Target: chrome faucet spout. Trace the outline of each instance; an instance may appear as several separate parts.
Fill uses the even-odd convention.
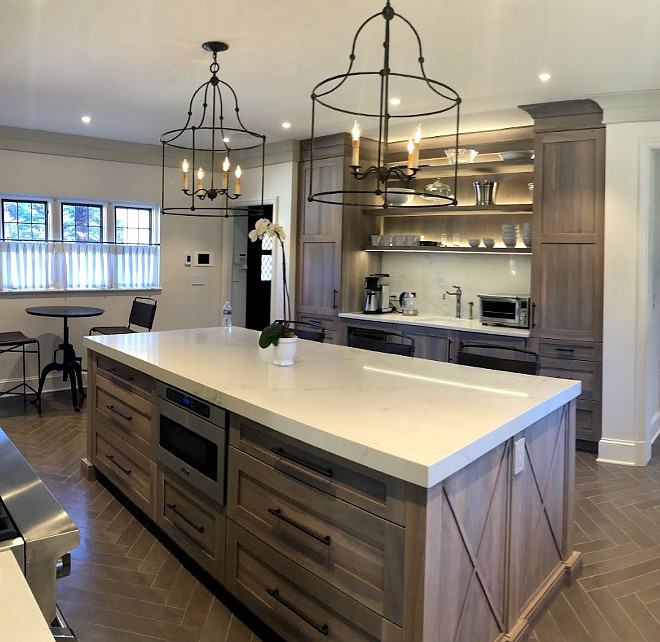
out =
[[[462,291],[460,286],[454,285],[452,287],[456,289],[453,292],[447,291],[443,294],[443,299],[446,299],[446,295],[455,296],[456,298],[456,313],[455,315],[457,319],[461,319],[461,303]]]

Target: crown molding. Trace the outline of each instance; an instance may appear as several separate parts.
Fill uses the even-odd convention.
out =
[[[644,91],[611,93],[590,96],[595,101],[603,108],[603,123],[608,124],[653,121],[660,121],[660,90],[646,90]]]

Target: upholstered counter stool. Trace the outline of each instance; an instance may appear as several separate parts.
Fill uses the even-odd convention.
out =
[[[20,331],[13,331],[11,332],[0,332],[0,355],[8,353],[20,353],[22,356],[22,382],[5,391],[0,391],[0,398],[7,395],[16,396],[23,396],[24,404],[27,398],[28,390],[37,395],[37,390],[26,382],[26,354],[37,354],[38,366],[37,373],[41,373],[40,356],[40,347],[37,339],[28,337]]]

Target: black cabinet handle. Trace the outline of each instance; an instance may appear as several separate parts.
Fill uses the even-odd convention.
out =
[[[532,306],[532,313],[531,326],[532,328],[536,327],[535,317],[536,307],[536,303],[533,303]]]
[[[333,290],[333,309],[335,309],[338,307],[337,302],[337,300],[338,290],[334,289]]]
[[[132,421],[132,416],[127,416],[115,409],[113,405],[106,405],[106,408],[123,419],[127,421]]]
[[[574,352],[574,348],[556,347],[555,350],[561,352]]]
[[[270,450],[276,454],[324,476],[328,477],[332,477],[334,473],[333,469],[320,467],[297,456],[286,452],[282,447],[274,447]]]
[[[171,504],[167,503],[166,506],[187,523],[192,527],[199,533],[203,533],[205,529],[197,525],[184,514],[179,510],[177,509],[176,504]]]
[[[331,536],[322,536],[284,515],[279,507],[275,509],[271,508],[267,508],[268,512],[281,520],[313,538],[326,545],[331,545]]]
[[[328,624],[319,625],[286,600],[280,596],[279,589],[275,588],[274,589],[266,588],[267,593],[300,618],[320,633],[327,636],[329,632],[329,628]]]
[[[107,370],[107,371],[113,374],[126,381],[133,381],[133,377],[132,376],[123,374],[114,368],[110,366]]]
[[[131,470],[124,467],[115,460],[113,455],[106,455],[106,458],[112,463],[116,466],[125,474],[129,476],[131,475]]]

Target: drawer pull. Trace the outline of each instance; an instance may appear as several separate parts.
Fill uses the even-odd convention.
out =
[[[113,374],[126,381],[133,381],[133,377],[129,375],[126,375],[120,372],[113,367],[109,367],[108,366],[107,371]]]
[[[132,416],[127,416],[115,409],[113,405],[106,405],[106,408],[123,419],[127,421],[132,421]]]
[[[185,475],[190,476],[190,471],[187,469],[181,466],[180,467],[180,471],[185,474]]]
[[[166,506],[187,523],[192,527],[199,533],[203,533],[205,529],[202,525],[201,527],[197,525],[185,515],[180,511],[177,508],[175,504],[171,504],[167,503]]]
[[[574,348],[556,347],[555,350],[559,352],[574,352]]]
[[[327,545],[331,545],[331,536],[322,536],[309,529],[288,517],[283,514],[280,508],[272,509],[274,508],[267,508],[268,512],[283,521],[320,542]]]
[[[106,455],[106,458],[112,463],[116,466],[125,474],[129,476],[131,475],[131,470],[124,467],[115,460],[113,455]]]
[[[286,600],[280,596],[279,589],[275,588],[274,589],[266,588],[267,593],[300,618],[319,632],[327,636],[329,633],[329,628],[328,624],[319,625]]]
[[[324,476],[331,477],[334,475],[333,469],[320,467],[294,455],[286,452],[282,447],[274,447],[270,450],[276,454]]]

